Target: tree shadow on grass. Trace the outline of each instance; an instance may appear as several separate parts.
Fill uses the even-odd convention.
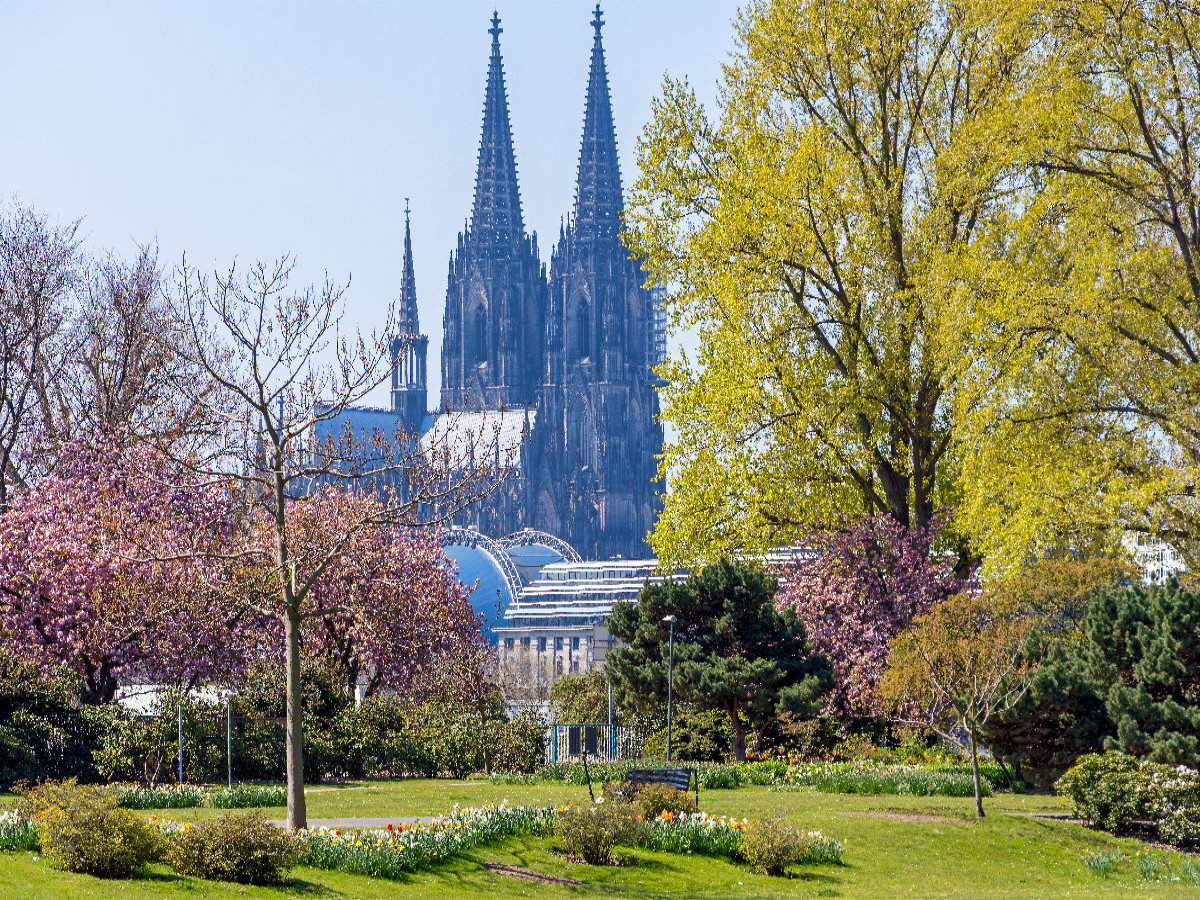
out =
[[[135,880],[162,885],[169,885],[174,888],[189,891],[201,891],[207,894],[215,884],[235,885],[246,887],[235,882],[224,882],[197,877],[184,875],[169,869],[147,870],[138,875]],[[261,889],[280,892],[286,896],[327,897],[336,896],[336,892],[323,885],[293,877],[271,885],[256,885]]]
[[[798,871],[793,870],[788,875],[789,880],[798,881],[813,885],[841,885],[842,879],[836,877],[825,873],[804,870]]]
[[[334,891],[324,885],[296,878],[289,878],[276,885],[266,886],[270,890],[286,891],[288,896],[301,895],[311,897],[329,897],[338,895]]]

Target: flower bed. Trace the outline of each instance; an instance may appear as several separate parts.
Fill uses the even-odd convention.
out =
[[[696,769],[701,789],[733,789],[743,785],[811,786],[828,793],[870,793],[957,796],[972,796],[974,791],[970,762],[960,755],[930,752],[916,756],[901,749],[872,749],[853,760],[812,762],[775,757],[735,764],[680,762],[669,763],[660,759],[622,760],[607,762],[589,762],[587,772],[594,784],[624,781],[630,769],[682,767]],[[489,779],[496,784],[532,784],[552,782],[583,786],[587,780],[582,762],[561,762],[545,766],[531,774],[496,774]],[[1007,779],[996,762],[980,760],[984,796],[989,795],[997,784],[1006,783]]]
[[[444,819],[432,824],[403,825],[362,831],[343,831],[318,828],[303,832],[308,847],[302,863],[318,868],[332,869],[374,877],[393,878],[428,867],[459,851],[518,834],[547,834],[551,829],[552,811],[527,807],[508,807],[506,802],[498,806],[490,806],[480,809],[456,810]]]
[[[209,791],[205,801],[206,806],[224,809],[235,809],[273,807],[282,807],[287,805],[286,788],[278,785],[236,784],[232,786]]]
[[[725,857],[734,860],[739,859],[742,833],[748,821],[710,815],[703,812],[687,815],[675,815],[665,811],[661,816],[643,823],[638,835],[638,845],[654,850]],[[842,864],[844,848],[840,842],[817,831],[807,831],[808,849],[798,864]]]
[[[38,849],[38,836],[36,828],[33,822],[22,818],[15,810],[0,812],[0,851],[32,851]]]
[[[865,794],[898,794],[918,796],[942,796],[965,797],[975,795],[972,773],[931,769],[924,766],[890,765],[875,765],[858,762],[801,764],[791,768],[787,781],[773,786],[773,790],[789,790],[810,787],[824,793]],[[981,793],[988,797],[993,790],[991,782],[986,778],[981,778]]]
[[[118,806],[133,809],[171,809],[192,808],[202,806],[207,795],[204,789],[188,785],[165,785],[149,787],[134,785],[113,785]]]
[[[544,766],[532,774],[500,774],[489,776],[493,784],[532,784],[552,782],[559,782],[570,785],[585,785],[589,774],[594,785],[604,782],[618,783],[625,780],[629,771],[633,769],[660,768],[690,768],[696,770],[701,789],[733,789],[744,783],[769,783],[749,780],[742,775],[747,764],[741,765],[700,762],[667,762],[661,759],[640,759],[588,763],[586,776],[582,762],[560,762]]]
[[[653,850],[719,856],[736,859],[742,830],[746,822],[723,817],[712,816],[704,812],[687,815],[674,815],[668,811],[658,817],[643,823],[637,841],[639,845]]]
[[[219,788],[205,788],[188,785],[164,785],[149,787],[134,785],[114,785],[117,802],[120,807],[145,810],[152,809],[176,809],[206,806],[225,809],[282,806],[286,805],[286,790],[282,786],[270,785],[238,784],[231,787]]]

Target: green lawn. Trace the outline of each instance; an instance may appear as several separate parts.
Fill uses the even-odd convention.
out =
[[[1192,898],[1200,896],[1200,887],[1183,883],[1144,883],[1127,860],[1119,874],[1106,880],[1090,874],[1081,861],[1083,851],[1117,847],[1131,856],[1142,846],[1064,823],[1021,814],[1064,811],[1055,797],[999,795],[985,802],[990,816],[979,824],[972,819],[969,799],[791,793],[746,786],[735,791],[701,791],[702,808],[714,813],[748,817],[767,810],[784,810],[804,825],[841,839],[846,845],[846,866],[804,869],[788,881],[756,876],[743,867],[715,859],[623,850],[631,864],[610,869],[569,864],[553,852],[551,840],[527,838],[479,849],[432,871],[396,883],[300,868],[289,885],[276,889],[244,888],[175,876],[165,867],[155,867],[153,877],[135,882],[108,882],[56,872],[30,854],[0,855],[0,897],[22,900],[49,898],[249,897],[292,898],[544,897],[719,898],[895,897],[954,898]],[[457,804],[470,806],[507,799],[514,804],[556,804],[587,799],[587,789],[553,785],[498,785],[432,780],[417,780],[342,786],[309,794],[310,817],[372,816],[438,814]],[[487,872],[483,863],[502,863],[584,883],[580,886],[537,884]],[[210,818],[217,810],[161,811],[160,816],[182,820]],[[283,810],[264,810],[268,816],[282,818]]]

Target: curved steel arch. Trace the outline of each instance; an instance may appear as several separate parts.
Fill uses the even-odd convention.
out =
[[[443,527],[440,532],[440,543],[442,547],[453,546],[463,546],[481,550],[491,559],[504,580],[512,601],[516,601],[521,584],[521,580],[515,565],[507,553],[504,544],[474,530],[454,527]]]
[[[575,549],[565,541],[551,534],[533,529],[526,528],[504,537],[497,542],[502,548],[526,547],[535,545],[544,546],[560,554],[566,562],[577,563],[583,561]]]

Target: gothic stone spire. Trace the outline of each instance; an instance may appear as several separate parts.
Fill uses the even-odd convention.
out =
[[[603,18],[598,2],[591,23],[595,29],[578,171],[574,228],[581,238],[616,237],[620,227],[620,218],[623,207],[621,182],[616,140],[601,32]]]
[[[409,201],[406,196],[404,250],[400,301],[400,323],[403,330],[415,336],[419,331],[419,324],[411,237]]]
[[[428,336],[420,334],[411,239],[410,208],[405,197],[405,235],[398,329],[391,342],[392,382],[392,408],[400,417],[408,434],[416,434],[425,418],[427,407],[427,370]]]
[[[493,250],[501,254],[510,253],[519,244],[524,232],[515,159],[499,38],[501,31],[498,13],[494,13],[489,33],[492,37],[491,52],[483,116],[483,121],[470,234],[477,248],[484,251]]]

